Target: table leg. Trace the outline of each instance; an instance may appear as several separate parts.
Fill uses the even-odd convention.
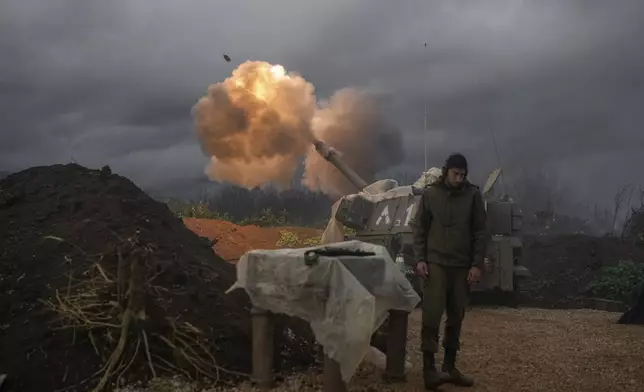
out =
[[[274,356],[274,325],[270,312],[259,308],[254,308],[251,310],[252,324],[252,357],[253,379],[257,386],[262,391],[268,391],[274,387],[274,377],[273,372],[274,366],[273,362]]]
[[[387,339],[387,350],[386,369],[384,373],[385,380],[392,382],[406,382],[405,368],[406,356],[406,349],[409,313],[404,311],[394,310],[389,311],[389,325]]]

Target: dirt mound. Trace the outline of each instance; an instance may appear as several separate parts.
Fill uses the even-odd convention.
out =
[[[523,303],[536,306],[552,308],[577,308],[586,306],[587,302],[589,284],[600,276],[601,268],[605,266],[614,265],[620,261],[644,262],[644,248],[628,241],[622,241],[618,238],[610,237],[596,237],[576,235],[525,236],[524,240],[523,263],[531,272],[534,276],[521,284],[521,295]]]
[[[300,246],[304,246],[305,241],[320,236],[324,230],[311,228],[291,227],[261,227],[253,225],[242,226],[226,221],[213,220],[207,219],[185,218],[184,222],[187,227],[198,235],[216,241],[213,247],[216,252],[227,261],[237,261],[241,255],[250,250],[255,249],[278,249],[281,236],[284,231],[295,234],[299,240],[303,242]]]
[[[251,370],[251,332],[248,297],[240,290],[224,295],[235,279],[234,267],[213,253],[208,240],[194,234],[161,203],[154,201],[126,178],[111,174],[108,167],[98,171],[71,164],[31,168],[0,180],[0,290],[4,295],[0,299],[0,371],[9,375],[7,391],[88,391],[101,382],[131,382],[172,371],[194,377],[207,377],[233,382]],[[300,322],[281,317],[280,322],[289,328],[280,343],[285,371],[308,367],[313,363],[315,346],[309,329]]]

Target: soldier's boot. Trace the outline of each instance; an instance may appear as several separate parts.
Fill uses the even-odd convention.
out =
[[[442,372],[446,373],[448,378],[445,382],[459,386],[466,387],[471,387],[474,385],[474,381],[472,377],[465,375],[456,368],[455,364],[457,351],[452,349],[446,349],[444,361],[442,367]]]
[[[445,383],[449,376],[443,372],[439,372],[436,368],[435,359],[434,353],[430,352],[423,352],[423,374],[425,389],[431,391],[438,391],[438,387]]]

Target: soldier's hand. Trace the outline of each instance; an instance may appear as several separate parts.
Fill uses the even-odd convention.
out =
[[[429,273],[428,270],[428,266],[426,262],[422,261],[420,262],[418,262],[416,266],[416,271],[418,275],[426,278],[426,276],[427,278]]]
[[[481,275],[481,270],[477,267],[471,267],[468,274],[468,283],[472,284],[473,283],[477,283],[480,281]]]

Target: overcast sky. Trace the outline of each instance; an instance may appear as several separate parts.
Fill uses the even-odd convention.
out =
[[[501,163],[508,168],[547,169],[555,172],[581,196],[610,204],[616,189],[627,182],[644,183],[644,131],[644,0],[455,0],[233,1],[211,0],[0,0],[0,170],[13,171],[36,165],[75,161],[94,168],[106,164],[144,186],[156,187],[201,178],[206,160],[199,149],[189,110],[210,84],[225,79],[237,64],[250,59],[282,64],[289,70],[295,70],[315,85],[320,99],[340,88],[353,85],[384,93],[390,117],[404,132],[407,149],[406,167],[420,171],[423,167],[423,110],[427,102],[430,164],[439,165],[448,153],[456,150],[466,153],[475,174],[485,173],[497,165],[492,135],[496,137]],[[233,59],[229,64],[222,59],[225,52]]]

